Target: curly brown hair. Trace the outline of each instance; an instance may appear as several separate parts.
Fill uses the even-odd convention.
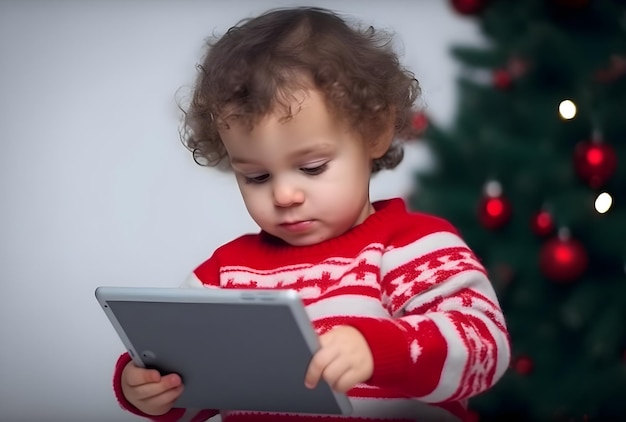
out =
[[[334,115],[348,124],[366,142],[373,141],[391,129],[390,122],[394,124],[394,137],[408,129],[415,101],[420,93],[420,87],[412,72],[402,67],[391,45],[393,37],[389,32],[367,28],[352,27],[336,13],[326,9],[308,7],[273,9],[255,18],[242,20],[220,37],[208,42],[208,49],[202,64],[198,65],[199,73],[189,105],[184,113],[181,131],[181,141],[192,153],[195,161],[200,165],[228,167],[226,151],[218,132],[220,125],[227,125],[227,119],[236,118],[251,128],[261,118],[281,107],[285,112],[285,120],[292,116],[291,105],[292,93],[299,89],[312,87],[323,94],[327,105]],[[392,142],[386,154],[372,163],[372,172],[394,167],[404,158],[401,142]]]

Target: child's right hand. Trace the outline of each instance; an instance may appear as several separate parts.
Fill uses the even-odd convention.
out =
[[[176,374],[170,374],[163,376],[156,370],[152,369],[147,369],[138,367],[131,361],[125,367],[122,373],[121,380],[122,391],[126,399],[139,410],[151,416],[161,415],[167,413],[173,406],[174,401],[180,396],[183,390],[183,385],[180,376]]]

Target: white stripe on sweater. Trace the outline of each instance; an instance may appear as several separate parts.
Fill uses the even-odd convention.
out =
[[[339,295],[323,299],[306,306],[306,311],[310,319],[313,321],[328,317],[333,317],[345,315],[356,316],[361,316],[379,318],[390,318],[389,314],[383,307],[379,299],[371,297],[358,295]]]
[[[493,303],[497,303],[496,296],[491,283],[481,271],[475,270],[467,269],[462,272],[450,277],[445,283],[441,283],[418,295],[411,298],[404,308],[406,312],[409,312],[435,300],[439,297],[445,298],[456,295],[461,290],[467,288],[479,293],[484,296]],[[495,310],[485,302],[485,308],[492,312]],[[460,310],[458,306],[445,310]]]
[[[378,272],[372,278],[369,273],[365,279],[357,279],[355,274],[346,274],[360,266],[363,261],[378,268],[380,265],[383,248],[381,244],[370,244],[355,258],[347,258],[337,257],[330,258],[320,263],[301,265],[287,266],[269,270],[258,270],[241,266],[226,266],[221,268],[222,283],[228,281],[234,285],[249,285],[251,278],[260,283],[258,288],[275,288],[279,286],[283,288],[290,288],[308,280],[318,280],[327,278],[334,282],[338,281],[343,285],[366,285],[373,286],[377,284]]]
[[[458,247],[467,247],[466,243],[459,237],[455,234],[448,232],[436,232],[421,238],[404,246],[398,247],[388,247],[384,255],[384,260],[381,269],[381,274],[383,277],[391,271],[402,265],[412,261],[416,258],[424,256],[430,253],[443,248]]]

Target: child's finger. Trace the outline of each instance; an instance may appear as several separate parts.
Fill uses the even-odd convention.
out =
[[[162,378],[160,382],[156,383],[148,383],[132,387],[133,389],[133,395],[136,399],[144,401],[161,396],[171,390],[176,389],[182,386],[182,382],[180,381],[180,377],[174,374],[171,374]]]
[[[310,363],[305,376],[305,386],[308,388],[315,388],[322,377],[323,372],[330,362],[334,360],[336,356],[336,351],[328,348],[321,348],[313,357]]]
[[[161,377],[160,373],[156,370],[152,369],[148,369],[136,367],[134,364],[130,363],[124,370],[123,378],[127,385],[132,387],[149,383],[155,383],[160,381]]]
[[[145,399],[141,400],[150,409],[150,413],[155,414],[161,414],[165,413],[171,409],[175,401],[183,392],[184,387],[182,384],[178,386],[164,391],[154,396],[149,397]]]
[[[353,370],[348,370],[343,372],[337,377],[333,378],[333,382],[330,387],[335,391],[339,392],[344,393],[351,389],[360,382],[358,378]]]
[[[350,369],[345,360],[345,359],[336,358],[329,362],[324,369],[321,376],[329,385],[333,390],[338,390],[338,384],[340,381]]]

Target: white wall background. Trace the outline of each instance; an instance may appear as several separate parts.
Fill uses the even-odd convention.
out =
[[[205,37],[215,30],[221,33],[238,20],[272,7],[305,4],[297,1],[158,1],[2,0],[0,8],[0,421],[124,421],[137,420],[119,409],[112,396],[111,377],[114,362],[123,347],[94,299],[93,292],[98,285],[132,285],[175,286],[220,244],[244,232],[255,230],[230,176],[196,166],[178,140],[179,115],[175,100],[176,90],[192,83]],[[319,1],[308,4],[334,8],[374,25],[394,29],[404,45],[404,62],[417,73],[430,114],[440,122],[448,121],[455,106],[454,76],[457,69],[447,50],[452,42],[479,40],[478,31],[471,20],[457,16],[444,0]],[[411,146],[400,169],[375,177],[372,188],[373,199],[406,194],[411,188],[412,172],[429,163],[424,145]]]

